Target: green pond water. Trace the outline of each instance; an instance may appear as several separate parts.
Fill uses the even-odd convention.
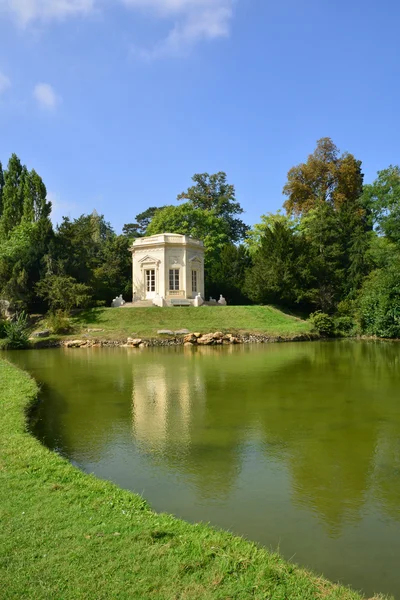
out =
[[[284,557],[342,583],[349,584],[369,595],[380,591],[400,598],[400,349],[399,343],[361,343],[344,341],[212,348],[48,350],[9,353],[9,359],[31,372],[42,385],[42,401],[33,426],[35,435],[47,446],[60,452],[82,469],[144,495],[154,509],[174,514],[190,521],[205,521],[240,534],[282,553]]]

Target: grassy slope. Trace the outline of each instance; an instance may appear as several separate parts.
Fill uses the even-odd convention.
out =
[[[244,599],[305,600],[321,598],[328,599],[356,600],[361,597],[354,592],[331,584],[283,561],[280,557],[241,539],[202,525],[191,525],[169,516],[152,512],[141,498],[111,484],[81,473],[66,461],[43,447],[25,431],[25,409],[36,399],[37,387],[27,375],[0,359],[0,509],[2,525],[0,529],[0,577],[2,598],[69,599],[186,599]]]
[[[91,328],[101,328],[103,332],[95,334],[91,337],[113,338],[118,339],[133,335],[148,337],[157,336],[157,331],[163,329],[172,330],[187,329],[193,332],[207,333],[217,331],[240,332],[255,332],[286,336],[310,332],[310,324],[285,314],[274,308],[257,306],[217,307],[206,307],[197,308],[189,307],[157,308],[153,307],[145,308],[129,308],[113,309],[109,308],[85,310],[77,315],[74,320],[78,332]]]

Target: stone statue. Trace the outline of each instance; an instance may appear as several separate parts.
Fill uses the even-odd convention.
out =
[[[126,304],[126,303],[123,299],[122,295],[120,295],[120,296],[116,298],[112,301],[111,306],[115,308],[118,307],[120,307]]]

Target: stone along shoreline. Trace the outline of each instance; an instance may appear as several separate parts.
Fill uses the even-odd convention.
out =
[[[191,333],[186,331],[174,332],[166,331],[164,332],[158,332],[158,337],[150,338],[129,337],[125,339],[119,340],[101,339],[100,337],[85,339],[86,336],[82,336],[78,339],[38,339],[35,343],[35,348],[47,348],[54,347],[77,348],[117,347],[130,348],[135,348],[181,346],[188,347],[215,346],[226,346],[248,344],[257,344],[314,341],[320,339],[319,335],[314,333],[304,334],[297,334],[289,336],[276,336],[269,334],[256,334],[248,333],[238,334],[218,332],[206,333],[201,333],[197,332]]]

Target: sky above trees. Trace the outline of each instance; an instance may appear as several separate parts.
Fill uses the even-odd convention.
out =
[[[399,42],[398,29],[400,6],[392,0],[379,3],[338,0],[334,3],[254,0],[0,0],[0,157],[4,161],[15,151],[29,168],[35,168],[45,179],[57,222],[64,215],[75,217],[97,208],[118,231],[147,207],[174,203],[177,194],[190,185],[193,173],[225,171],[245,212],[245,223],[258,223],[260,215],[280,208],[283,201],[282,191],[289,168],[305,160],[319,138],[330,136],[342,151],[349,151],[362,161],[366,184],[375,179],[377,171],[399,163]]]

